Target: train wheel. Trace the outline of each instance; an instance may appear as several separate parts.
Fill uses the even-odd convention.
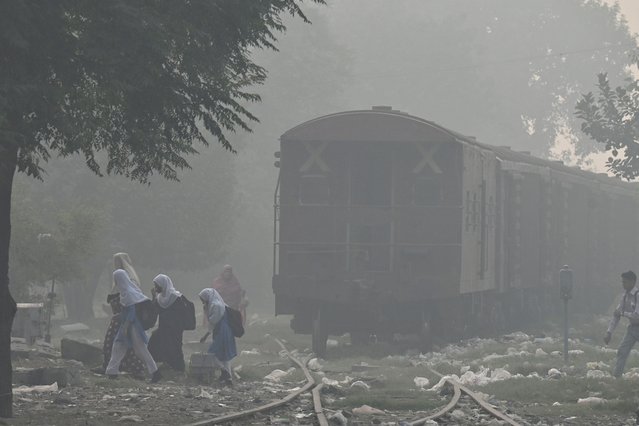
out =
[[[312,339],[312,349],[315,354],[319,357],[325,357],[327,348],[327,344],[328,334],[323,323],[321,315],[321,311],[319,308],[314,319],[313,318]]]

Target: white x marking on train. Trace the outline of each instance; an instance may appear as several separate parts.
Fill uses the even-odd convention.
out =
[[[310,155],[306,162],[300,167],[300,172],[306,172],[310,170],[315,163],[322,172],[328,172],[331,170],[321,156],[323,152],[326,148],[329,142],[325,141],[314,146],[308,142],[303,143]]]
[[[433,172],[441,175],[442,171],[434,159],[434,155],[437,151],[440,145],[439,143],[430,143],[427,148],[426,145],[419,143],[414,143],[420,153],[422,154],[422,159],[420,163],[414,168],[413,173],[417,174],[422,172],[424,168],[428,165]]]

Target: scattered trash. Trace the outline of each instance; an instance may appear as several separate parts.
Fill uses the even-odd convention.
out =
[[[20,386],[13,389],[13,394],[36,393],[56,392],[59,391],[57,382],[52,383],[54,384],[48,385],[24,386]]]
[[[278,369],[274,370],[266,376],[265,375],[265,380],[276,382],[280,381],[281,379],[296,370],[292,367],[285,371]]]
[[[254,348],[250,350],[242,350],[240,354],[241,355],[260,355],[260,352],[256,349]]]
[[[610,373],[602,371],[603,370],[591,370],[587,371],[586,376],[588,378],[600,379],[601,378],[611,377]]]
[[[579,349],[574,349],[576,350],[569,350],[567,354],[575,356],[582,355],[585,353],[584,351]]]
[[[595,405],[602,404],[607,402],[608,401],[600,397],[588,397],[586,398],[582,398],[578,399],[577,404],[588,405]]]
[[[598,361],[596,362],[588,362],[586,363],[586,367],[590,370],[601,370],[610,369],[610,366],[602,361]]]
[[[563,405],[559,402],[555,402],[551,405],[554,406],[560,406]]]
[[[356,381],[352,383],[350,387],[353,388],[360,388],[366,390],[370,390],[370,386],[366,383],[362,381]]]
[[[347,426],[348,424],[348,420],[346,416],[341,412],[343,411],[338,411],[328,417],[329,422],[333,425],[338,426]]]
[[[308,365],[307,365],[310,370],[317,371],[322,369],[323,367],[319,361],[318,358],[312,358],[308,363]]]
[[[351,367],[351,371],[355,372],[370,371],[368,370],[379,369],[380,367],[381,366],[371,365],[367,364],[369,363],[363,362],[358,363],[360,364],[356,364]]]
[[[385,413],[384,411],[377,409],[367,405],[362,405],[362,406],[352,409],[352,413],[355,415],[384,415]]]
[[[551,379],[557,379],[562,377],[563,375],[563,373],[559,370],[555,368],[552,368],[548,370],[547,377]]]
[[[196,395],[196,399],[211,399],[211,400],[215,398],[215,395],[212,394],[201,388],[200,393],[197,397]]]
[[[535,352],[535,356],[540,357],[548,356],[548,353],[546,352],[541,348],[537,348]]]
[[[134,415],[126,415],[128,416],[123,416],[116,421],[120,422],[125,423],[130,423],[143,422],[142,418],[140,416]]]
[[[425,387],[429,385],[430,382],[428,378],[422,377],[415,377],[414,380],[413,380],[416,387],[420,388],[420,390],[424,390]]]
[[[337,380],[326,378],[328,377],[323,377],[322,379],[322,383],[327,386],[330,386],[339,387],[339,383]]]
[[[339,344],[338,340],[328,339],[326,343],[327,347],[337,347]]]

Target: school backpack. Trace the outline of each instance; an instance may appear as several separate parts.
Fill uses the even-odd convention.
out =
[[[195,330],[196,328],[195,306],[193,302],[189,301],[183,294],[180,298],[183,304],[183,311],[181,317],[181,324],[183,330]]]
[[[226,312],[229,325],[234,336],[235,337],[239,338],[243,336],[245,331],[243,325],[242,316],[241,312],[226,305]]]
[[[154,327],[156,323],[158,316],[158,311],[155,304],[150,300],[148,299],[136,304],[135,303],[136,315],[142,326],[143,330],[148,330]]]

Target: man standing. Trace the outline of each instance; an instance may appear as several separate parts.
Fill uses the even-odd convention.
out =
[[[639,313],[637,310],[637,294],[638,290],[635,288],[637,277],[633,271],[628,271],[621,274],[622,284],[624,291],[623,295],[619,304],[615,310],[604,339],[606,345],[610,342],[612,333],[618,324],[621,317],[627,317],[630,321],[625,335],[622,342],[618,348],[616,365],[613,374],[617,378],[621,377],[628,357],[633,346],[639,339]]]

